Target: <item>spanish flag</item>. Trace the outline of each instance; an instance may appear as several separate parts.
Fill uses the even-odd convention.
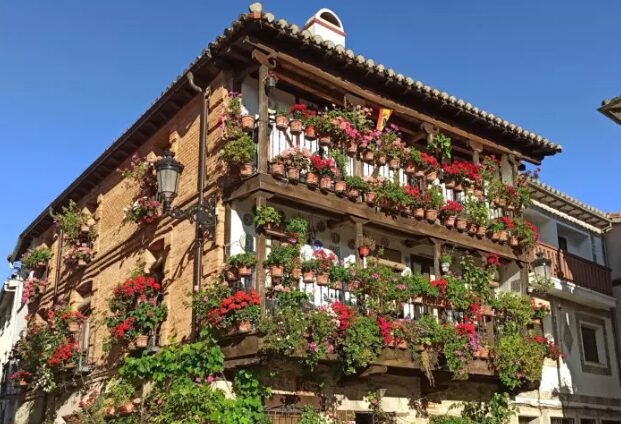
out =
[[[382,131],[385,127],[393,112],[393,110],[385,108],[380,108],[378,114],[377,124],[376,128],[378,131]]]

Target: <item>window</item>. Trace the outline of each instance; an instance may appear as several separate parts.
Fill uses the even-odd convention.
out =
[[[518,420],[518,424],[536,424],[538,421],[539,420],[535,417],[530,417],[520,416]]]
[[[581,332],[583,349],[584,359],[586,362],[600,363],[600,362],[597,344],[597,330],[594,328],[582,325],[580,327]]]
[[[621,421],[619,420],[601,420],[601,424],[621,424]]]
[[[553,417],[550,422],[552,423],[550,424],[574,424],[574,419],[572,418],[565,418]]]
[[[561,236],[559,236],[558,239],[558,243],[559,249],[564,251],[568,251],[568,243],[566,238]]]
[[[374,424],[373,414],[366,412],[356,412],[355,417],[355,424]]]
[[[592,418],[581,418],[580,420],[580,424],[597,424],[597,423],[596,419]]]
[[[428,277],[434,273],[434,263],[433,259],[425,257],[413,255],[411,257],[411,269],[413,273],[419,273],[423,274]]]

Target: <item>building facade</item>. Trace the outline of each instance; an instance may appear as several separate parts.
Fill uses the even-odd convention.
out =
[[[512,394],[522,422],[559,422],[610,424],[618,421],[619,375],[612,311],[614,306],[599,214],[586,217],[562,212],[569,203],[548,202],[548,189],[534,185],[535,205],[524,214],[540,227],[541,241],[533,250],[521,239],[508,237],[505,217],[535,239],[521,215],[522,202],[507,186],[525,188],[519,170],[524,163],[540,164],[544,158],[562,151],[560,146],[450,95],[408,78],[345,48],[343,23],[330,10],[322,9],[301,28],[265,12],[256,3],[220,36],[156,101],[142,117],[49,206],[20,236],[13,260],[48,246],[52,256],[28,278],[31,285],[47,282],[28,305],[31,326],[48,324],[55,304],[80,312],[80,328],[72,334],[80,358],[71,361],[72,384],[63,381],[63,391],[43,390],[25,379],[15,423],[69,420],[90,388],[100,388],[133,349],[109,349],[111,332],[105,323],[118,286],[139,268],[142,273],[161,282],[163,295],[152,302],[167,306],[167,318],[152,329],[143,348],[149,353],[196,337],[197,325],[205,325],[191,308],[192,294],[208,289],[234,256],[250,253],[256,262],[250,274],[231,278],[230,286],[256,291],[262,310],[276,321],[279,291],[306,293],[311,306],[324,312],[337,304],[348,312],[372,298],[357,285],[320,283],[319,274],[310,279],[277,275],[275,255],[292,244],[300,247],[296,259],[305,262],[322,255],[360,272],[374,265],[394,279],[414,275],[440,297],[449,281],[467,288],[462,279],[467,267],[484,270],[492,280],[480,292],[526,294],[534,276],[530,265],[537,250],[553,262],[552,288],[540,298],[553,312],[540,323],[529,322],[514,335],[520,339],[540,334],[567,348],[566,359],[544,360],[543,377],[527,387],[517,384]],[[313,378],[280,355],[265,353],[266,334],[241,332],[220,341],[227,371],[248,367],[281,371],[269,383],[275,394],[265,405],[275,423],[296,423],[305,404],[319,407],[329,397],[333,416],[341,422],[378,422],[369,393],[377,394],[382,410],[397,422],[428,422],[429,416],[445,414],[459,401],[485,401],[511,381],[510,376],[502,384],[492,356],[509,308],[474,312],[476,322],[451,302],[399,298],[398,287],[391,287],[391,317],[399,325],[386,333],[375,357],[346,377],[334,375],[330,364],[344,351],[325,353]],[[388,143],[398,139],[400,152],[424,152],[429,158],[418,163],[427,170],[419,175],[406,169],[407,159],[397,164],[379,160],[384,151],[378,146],[373,160],[364,153],[371,150],[361,136],[357,150],[296,129],[293,122],[278,119],[294,105],[333,112],[369,110],[373,134]],[[451,365],[438,360],[435,367],[423,364],[437,341],[420,342],[405,349],[396,349],[393,333],[421,321],[426,316],[442,321],[442,328],[464,328],[480,344],[465,362],[454,356],[469,379],[451,377]],[[215,198],[216,225],[202,225],[202,214],[189,221],[176,209],[160,217],[156,207],[142,202],[152,200],[144,178],[169,150],[174,153],[174,162],[184,166],[174,197],[162,198],[163,178],[156,189],[166,212],[169,206],[186,208]],[[226,150],[237,118],[256,147],[250,158],[232,166]],[[501,186],[509,201],[460,188],[460,178],[474,182],[471,165],[493,170],[480,190]],[[308,224],[307,237],[291,242],[291,233],[256,220],[272,207],[284,225],[299,217]],[[281,168],[283,156],[294,151],[313,156],[299,178]],[[430,214],[433,195],[439,195],[441,204],[454,206],[454,224]],[[407,186],[407,195],[427,203],[427,216],[415,216],[421,205],[400,203]],[[334,174],[360,178],[345,181],[365,192],[351,194]],[[503,224],[504,238],[485,230],[491,221]],[[460,229],[457,219],[465,206],[471,219]],[[334,179],[312,182],[313,169]],[[386,111],[393,112],[388,121],[401,129],[381,126]],[[68,216],[80,222],[75,232],[68,232]],[[377,248],[370,258],[359,248],[370,247],[371,238]],[[485,211],[479,225],[473,221],[477,205]],[[333,135],[359,129],[345,126],[332,128]],[[450,160],[440,143],[450,137]],[[462,165],[452,182],[449,177],[457,163]],[[381,195],[378,201],[371,199],[372,187]],[[359,316],[359,323],[376,315]],[[250,116],[250,126],[240,119]]]

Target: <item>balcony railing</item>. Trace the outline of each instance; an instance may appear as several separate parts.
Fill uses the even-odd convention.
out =
[[[612,295],[611,270],[604,266],[577,256],[555,247],[539,241],[535,249],[537,253],[541,252],[545,258],[551,259],[552,276],[563,280],[572,282],[582,287],[587,288],[608,295]]]

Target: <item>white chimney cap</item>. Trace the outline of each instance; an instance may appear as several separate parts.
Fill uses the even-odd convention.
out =
[[[308,31],[313,35],[319,35],[325,41],[331,41],[336,45],[341,45],[345,47],[345,33],[342,22],[334,12],[326,8],[322,8],[307,21],[303,29]]]

